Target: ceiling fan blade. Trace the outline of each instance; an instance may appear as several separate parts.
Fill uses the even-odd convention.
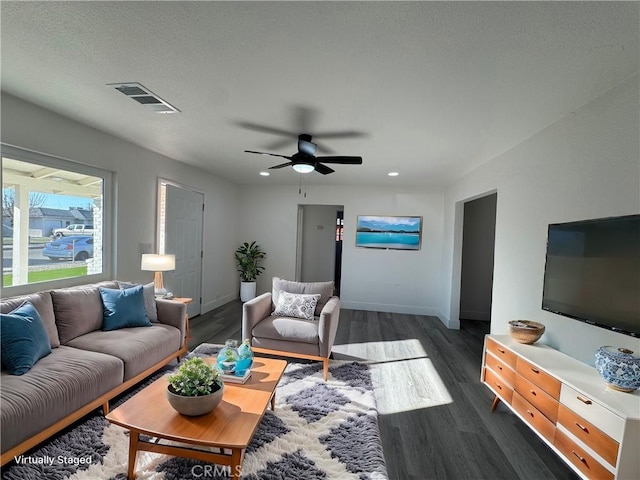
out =
[[[269,167],[269,169],[278,169],[293,165],[293,162],[287,162],[285,163]]]
[[[279,157],[289,159],[287,160],[291,160],[291,157],[289,156],[278,154],[271,153],[265,152],[255,151],[245,150],[246,153],[250,153],[264,155]]]
[[[235,123],[241,127],[246,129],[264,133],[279,135],[295,138],[297,137],[297,134],[281,129],[276,128],[257,124],[250,122],[240,121]]]
[[[316,171],[321,174],[326,175],[334,172],[335,171],[331,168],[321,163],[316,163],[315,168]]]
[[[362,157],[356,156],[327,156],[323,157],[317,157],[317,160],[325,163],[342,164],[352,164],[357,165],[362,164]]]
[[[355,131],[351,131],[345,130],[347,131],[323,132],[313,134],[313,137],[319,139],[327,139],[332,138],[330,139],[349,138],[356,138],[365,137],[367,134],[363,132]]]

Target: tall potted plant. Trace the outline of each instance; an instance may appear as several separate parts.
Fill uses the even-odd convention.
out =
[[[264,271],[264,267],[260,265],[266,254],[256,242],[252,241],[251,243],[245,242],[235,251],[235,257],[237,265],[237,269],[240,274],[241,283],[240,294],[241,301],[246,302],[256,296],[256,278]]]

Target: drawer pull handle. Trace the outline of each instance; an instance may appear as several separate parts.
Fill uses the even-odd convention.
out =
[[[583,397],[579,395],[576,398],[580,401],[588,405],[591,405],[592,403],[592,401]]]
[[[502,390],[502,386],[498,383],[495,383],[496,387],[501,390]]]
[[[538,374],[541,372],[537,369],[533,368],[531,368],[531,371],[534,373]]]
[[[588,429],[584,426],[577,422],[574,422],[576,426],[585,432],[588,433]]]
[[[503,370],[502,366],[498,365],[497,364],[497,368],[501,371]]]
[[[576,456],[582,463],[586,464],[586,459],[583,457],[579,455],[579,454],[572,450],[572,454]]]
[[[532,389],[529,390],[529,391],[532,395],[536,396],[538,394]]]
[[[498,348],[497,347],[498,352],[502,353],[500,354],[505,354],[505,350]]]
[[[530,410],[526,410],[526,411],[533,419],[534,415]]]

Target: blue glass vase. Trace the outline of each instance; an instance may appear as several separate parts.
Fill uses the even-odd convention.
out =
[[[253,362],[254,355],[250,345],[250,341],[247,339],[239,346],[237,350],[238,354],[238,360],[236,364],[236,368],[235,373],[236,376],[243,376],[246,371],[250,369]]]
[[[238,351],[238,344],[237,340],[229,339],[225,341],[225,346],[219,352],[216,360],[218,368],[225,374],[235,374],[237,363],[239,358]]]

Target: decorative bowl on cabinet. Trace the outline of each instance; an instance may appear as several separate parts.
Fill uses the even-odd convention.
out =
[[[545,330],[545,326],[542,324],[537,322],[526,320],[513,320],[508,322],[509,326],[510,334],[517,342],[525,344],[533,344],[541,337]]]

